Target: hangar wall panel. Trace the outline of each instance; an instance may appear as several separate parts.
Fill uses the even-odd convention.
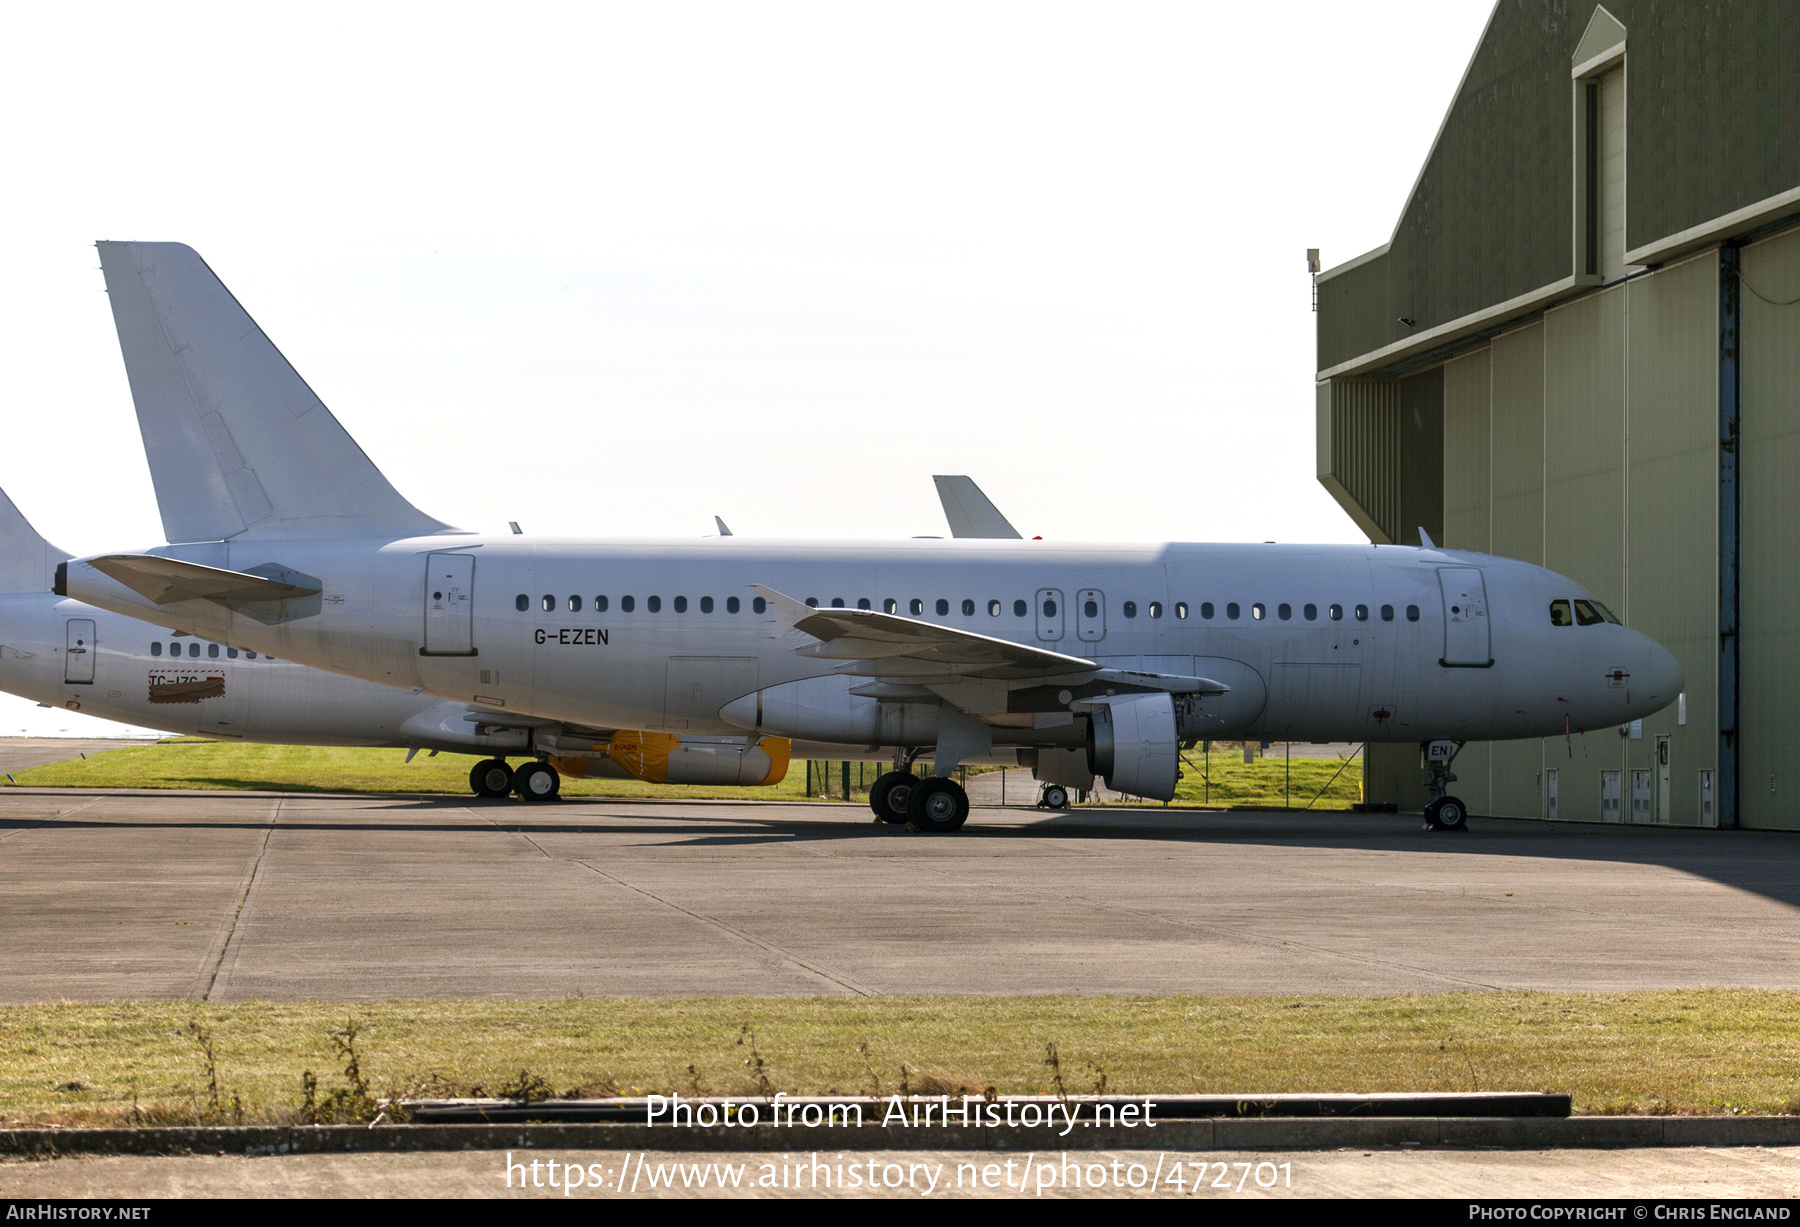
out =
[[[1443,370],[1443,502],[1444,544],[1450,548],[1489,552],[1491,544],[1491,350],[1485,348],[1446,364]]]
[[[1717,609],[1716,570],[1718,521],[1717,360],[1718,256],[1712,252],[1629,283],[1627,350],[1627,593],[1621,615],[1630,625],[1657,639],[1682,661],[1686,677],[1688,724],[1679,727],[1674,706],[1645,720],[1643,740],[1628,741],[1623,769],[1653,769],[1657,735],[1670,736],[1670,813],[1658,819],[1681,825],[1699,825],[1698,770],[1716,767]]]
[[[1541,321],[1495,338],[1491,346],[1492,477],[1491,552],[1542,566],[1544,543],[1544,390],[1545,326]]]
[[[1741,438],[1740,650],[1740,822],[1746,826],[1800,829],[1800,613],[1800,446],[1800,301],[1800,248],[1800,232],[1791,231],[1743,249],[1741,266],[1742,310],[1740,397]]]

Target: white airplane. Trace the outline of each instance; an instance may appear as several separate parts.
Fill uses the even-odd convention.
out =
[[[169,543],[142,553],[97,555],[59,565],[55,591],[148,622],[457,703],[499,720],[530,716],[537,760],[517,768],[525,795],[551,794],[556,770],[546,760],[595,753],[608,729],[752,739],[771,736],[870,746],[894,755],[872,801],[881,817],[937,832],[959,829],[969,810],[953,768],[999,754],[1033,766],[1038,779],[1170,799],[1184,746],[1202,739],[1417,741],[1428,751],[1431,826],[1463,828],[1467,808],[1446,789],[1463,741],[1541,737],[1626,723],[1672,703],[1683,684],[1678,661],[1568,578],[1515,560],[1430,547],[1071,543],[998,539],[884,541],[565,539],[462,533],[422,513],[398,494],[195,252],[180,244],[100,243],[102,265]],[[911,766],[928,756],[932,774],[915,778]]]
[[[470,768],[470,786],[478,796],[500,797],[515,788],[507,756],[531,756],[537,723],[486,716],[463,704],[322,671],[218,641],[206,641],[52,594],[54,569],[70,556],[37,533],[4,492],[0,490],[0,690],[51,706],[162,731],[260,743],[392,747],[487,756]],[[775,784],[783,778],[793,749],[784,738],[766,737],[750,748],[738,738],[676,738],[620,732],[608,739],[605,753],[572,765],[584,774],[682,784]],[[860,747],[800,746],[801,752],[815,758],[856,757]]]

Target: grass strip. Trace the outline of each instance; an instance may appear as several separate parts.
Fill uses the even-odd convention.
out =
[[[1067,1091],[1239,1093],[1512,1090],[1567,1091],[1583,1114],[1781,1113],[1800,1110],[1800,993],[1748,990],[1704,990],[1619,994],[1475,993],[1371,997],[704,998],[700,999],[577,998],[552,1001],[438,1001],[52,1004],[0,1007],[0,1118],[9,1123],[113,1124],[308,1120],[366,1117],[375,1096],[406,1094],[574,1094],[840,1092],[1017,1093]],[[346,1077],[345,1021],[355,1020],[357,1076]]]

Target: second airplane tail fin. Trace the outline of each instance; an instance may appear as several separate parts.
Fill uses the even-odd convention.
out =
[[[70,555],[51,544],[35,530],[4,492],[0,490],[0,594],[51,592],[57,565],[69,559]]]
[[[447,526],[419,511],[397,492],[195,251],[178,243],[100,242],[97,246],[167,538],[171,542],[256,538],[405,536],[439,532]]]

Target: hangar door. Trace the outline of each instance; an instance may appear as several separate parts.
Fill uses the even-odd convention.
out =
[[[477,654],[472,643],[472,582],[475,557],[457,554],[429,554],[427,560],[424,594],[425,621],[423,655],[471,656]]]
[[[1475,568],[1441,568],[1439,572],[1445,612],[1445,650],[1440,663],[1447,666],[1482,667],[1492,666],[1489,620],[1482,572]]]

